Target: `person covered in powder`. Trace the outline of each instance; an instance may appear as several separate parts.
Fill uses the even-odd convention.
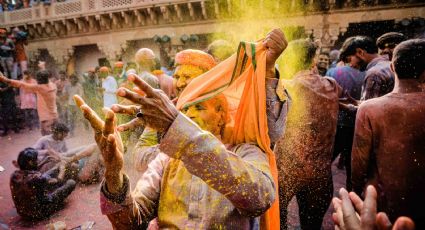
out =
[[[321,52],[318,56],[317,58],[317,62],[316,67],[318,71],[319,75],[324,76],[326,76],[326,74],[329,68],[330,62],[330,60],[329,53],[325,52]]]
[[[50,72],[46,70],[41,71],[37,72],[36,77],[37,84],[29,83],[24,82],[16,80],[12,80],[5,77],[0,72],[0,81],[10,85],[14,87],[23,88],[27,91],[36,93],[37,97],[37,110],[39,118],[41,130],[41,133],[43,136],[51,134],[52,126],[58,119],[58,114],[56,104],[56,91],[57,89],[55,84],[49,81]]]
[[[342,109],[340,109],[338,116],[338,123],[336,135],[332,161],[336,159],[339,154],[340,156],[337,167],[341,169],[345,167],[347,176],[346,183],[347,189],[351,190],[351,151],[354,134],[355,119],[356,114]],[[360,100],[362,87],[364,80],[365,73],[360,71],[356,57],[352,56],[349,58],[341,57],[344,63],[344,66],[339,66],[329,70],[327,73],[328,76],[336,80],[337,83],[341,86],[344,93],[340,96],[340,101],[355,100]]]
[[[43,173],[38,170],[38,151],[32,148],[27,148],[19,153],[17,160],[17,165],[19,169],[14,172],[11,176],[10,183],[11,194],[16,208],[19,215],[27,219],[41,219],[46,218],[63,207],[64,201],[71,193],[75,189],[76,183],[73,179],[62,181],[57,178],[59,171],[58,167],[53,168]]]
[[[118,102],[117,98],[116,93],[118,86],[117,82],[114,77],[110,74],[110,70],[108,67],[104,66],[99,69],[99,76],[102,81],[102,87],[101,89],[103,93],[103,107],[110,108],[113,104],[117,104]]]
[[[286,230],[287,226],[288,203],[295,195],[298,201],[301,229],[320,229],[322,221],[331,200],[333,188],[331,166],[332,151],[336,130],[338,111],[338,98],[341,93],[341,89],[334,79],[320,76],[312,70],[317,46],[310,40],[296,40],[290,42],[287,49],[282,56],[284,64],[280,70],[284,80],[283,83],[291,96],[292,100],[292,106],[288,113],[285,131],[281,139],[277,142],[274,150],[276,154],[279,177],[279,191],[281,228]]]
[[[387,213],[391,221],[400,216],[407,216],[413,219],[418,229],[425,229],[425,214],[423,210],[425,199],[423,195],[425,191],[424,165],[425,161],[425,147],[424,143],[425,131],[425,94],[424,90],[425,72],[425,39],[415,39],[400,43],[394,51],[391,67],[395,74],[396,80],[394,90],[385,96],[366,101],[361,104],[357,113],[355,132],[352,153],[352,180],[354,192],[361,195],[367,184],[375,185],[379,195],[378,199],[379,209]]]
[[[52,127],[52,134],[41,137],[32,147],[33,148],[38,151],[38,170],[42,173],[46,172],[57,166],[61,167],[60,172],[58,177],[61,179],[65,178],[72,178],[77,179],[82,182],[87,182],[99,180],[103,169],[100,164],[102,160],[97,147],[94,143],[92,144],[81,146],[71,149],[69,149],[65,140],[69,133],[69,129],[64,123],[55,123]]]
[[[20,88],[20,103],[21,101],[20,107],[22,111],[23,109],[25,120],[25,126],[29,128],[29,130],[32,130],[34,126],[37,126],[37,115],[36,94],[32,92],[27,92],[24,88]],[[31,84],[35,84],[37,83],[30,72],[26,69],[23,73],[23,78],[21,81]]]
[[[109,110],[104,125],[100,119],[81,99],[77,98],[86,117],[90,121],[95,132],[95,136],[105,160],[105,181],[101,188],[102,212],[107,215],[115,229],[135,229],[157,216],[159,228],[183,228],[208,229],[212,228],[253,229],[256,218],[266,211],[275,199],[275,185],[271,177],[267,155],[256,145],[245,143],[227,149],[221,140],[227,115],[227,102],[219,95],[187,109],[184,114],[179,112],[173,104],[163,92],[155,90],[140,79],[129,76],[130,80],[146,93],[146,98],[128,90],[120,89],[117,93],[140,105],[143,109],[143,122],[160,131],[164,135],[159,145],[161,152],[149,165],[133,192],[129,191],[130,186],[128,178],[122,171],[123,162],[122,149],[116,142],[119,138],[115,135],[114,113]],[[277,82],[274,64],[287,45],[283,32],[279,30],[272,30],[262,44],[267,48],[266,75],[267,81]],[[275,90],[267,90],[267,93],[272,92],[276,95]]]

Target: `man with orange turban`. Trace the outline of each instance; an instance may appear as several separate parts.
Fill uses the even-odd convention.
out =
[[[211,86],[212,92],[197,91],[195,95],[191,95],[192,90],[184,91],[176,107],[163,92],[155,90],[138,77],[129,77],[138,87],[146,93],[145,97],[126,89],[119,89],[118,95],[127,98],[139,106],[139,112],[135,120],[140,120],[147,125],[163,134],[159,147],[161,151],[149,165],[147,170],[139,180],[134,191],[130,193],[130,181],[123,171],[123,157],[118,135],[113,132],[122,129],[114,124],[115,114],[109,109],[104,123],[80,98],[76,98],[83,112],[94,128],[95,136],[105,161],[105,178],[101,190],[101,209],[111,222],[115,229],[137,229],[148,223],[153,218],[158,217],[159,228],[222,229],[251,229],[257,227],[258,219],[272,204],[276,204],[275,169],[273,173],[269,164],[274,161],[270,147],[270,140],[267,134],[267,114],[276,108],[269,106],[275,102],[269,95],[272,91],[276,99],[275,88],[270,91],[270,81],[277,82],[274,64],[276,60],[286,47],[287,43],[282,30],[273,30],[262,43],[242,45],[246,48],[222,65],[205,74],[200,81],[193,81],[188,87],[193,86],[200,89],[205,89],[203,82]],[[235,105],[228,93],[235,93],[234,83],[243,88],[243,95],[238,91],[239,104],[236,116],[228,105]],[[264,229],[279,229],[278,211],[272,216],[265,217]],[[225,141],[226,125],[231,123],[230,117],[235,124],[233,132],[236,141]],[[253,121],[244,128],[250,130],[260,129],[251,133],[243,133],[244,121]],[[216,88],[215,83],[224,83],[229,80],[227,87]],[[209,63],[198,63],[205,68]],[[203,95],[211,95],[211,98],[202,98]],[[250,60],[247,65],[243,64],[245,59]],[[230,91],[220,93],[223,88]],[[217,118],[217,113],[225,116]],[[238,135],[238,130],[242,130],[242,135]],[[177,108],[182,109],[183,113],[179,112]]]
[[[110,108],[113,104],[117,104],[118,102],[116,95],[116,91],[118,87],[118,85],[114,77],[110,75],[110,70],[108,67],[104,66],[99,69],[99,76],[102,80],[103,100],[104,101],[103,106],[106,107]]]
[[[125,78],[125,66],[124,62],[120,61],[118,61],[114,63],[113,74],[119,86],[123,81],[125,81],[124,76]]]

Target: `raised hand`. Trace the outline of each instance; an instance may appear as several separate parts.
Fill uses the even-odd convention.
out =
[[[115,115],[113,111],[109,109],[105,109],[106,117],[104,121],[86,104],[82,98],[75,94],[74,99],[78,107],[79,106],[83,113],[85,118],[89,121],[95,133],[95,139],[104,160],[105,168],[105,175],[106,185],[110,193],[118,193],[122,187],[123,183],[123,175],[122,171],[123,165],[123,148],[120,135],[116,132],[115,121]]]
[[[339,192],[341,199],[335,197],[332,201],[335,211],[332,216],[335,224],[335,229],[348,230],[370,230],[374,229],[385,230],[399,230],[404,229],[411,230],[415,229],[414,223],[410,218],[404,217],[399,217],[393,226],[391,223],[387,215],[383,212],[377,213],[377,194],[376,189],[372,186],[368,186],[366,190],[365,198],[364,202],[356,193],[352,192],[349,193],[342,187]]]
[[[281,54],[286,48],[288,44],[288,42],[282,30],[280,29],[273,29],[272,31],[268,33],[266,37],[263,41],[263,46],[269,50],[267,50],[266,59],[266,69],[269,73],[271,71],[274,73],[276,59],[277,60]]]
[[[146,96],[142,96],[139,92],[132,91],[125,88],[119,88],[116,95],[126,98],[135,104],[135,106],[131,106],[113,105],[112,110],[122,113],[131,114],[137,113],[137,117],[128,123],[119,126],[117,130],[122,131],[134,128],[143,124],[152,128],[160,132],[166,132],[178,115],[178,111],[172,102],[165,93],[160,90],[154,89],[136,75],[129,75],[128,80],[133,82],[138,88],[146,94]]]

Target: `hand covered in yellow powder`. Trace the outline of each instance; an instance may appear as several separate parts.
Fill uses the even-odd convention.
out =
[[[131,75],[127,79],[134,83],[140,90],[144,92],[146,96],[142,96],[140,92],[136,92],[125,88],[120,88],[117,92],[118,96],[123,97],[136,104],[136,107],[132,105],[130,106],[115,105],[111,108],[115,111],[123,113],[132,114],[137,113],[137,117],[128,123],[119,126],[118,131],[125,131],[144,124],[160,132],[166,132],[174,121],[178,114],[178,110],[173,103],[163,91],[154,89],[143,80],[137,76]]]
[[[73,97],[78,107],[82,110],[84,116],[90,123],[95,133],[95,139],[103,157],[105,168],[105,179],[107,188],[110,193],[118,193],[123,185],[123,174],[122,170],[124,161],[123,160],[123,148],[121,138],[118,132],[116,132],[115,115],[113,111],[109,109],[105,109],[106,116],[105,121],[101,120],[97,114],[88,106],[80,96],[76,95]]]

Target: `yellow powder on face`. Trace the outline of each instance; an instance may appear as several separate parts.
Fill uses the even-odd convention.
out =
[[[176,87],[178,93],[179,95],[190,82],[193,79],[199,76],[205,72],[207,72],[205,70],[197,66],[191,65],[178,65],[175,71],[174,78],[174,83]]]

